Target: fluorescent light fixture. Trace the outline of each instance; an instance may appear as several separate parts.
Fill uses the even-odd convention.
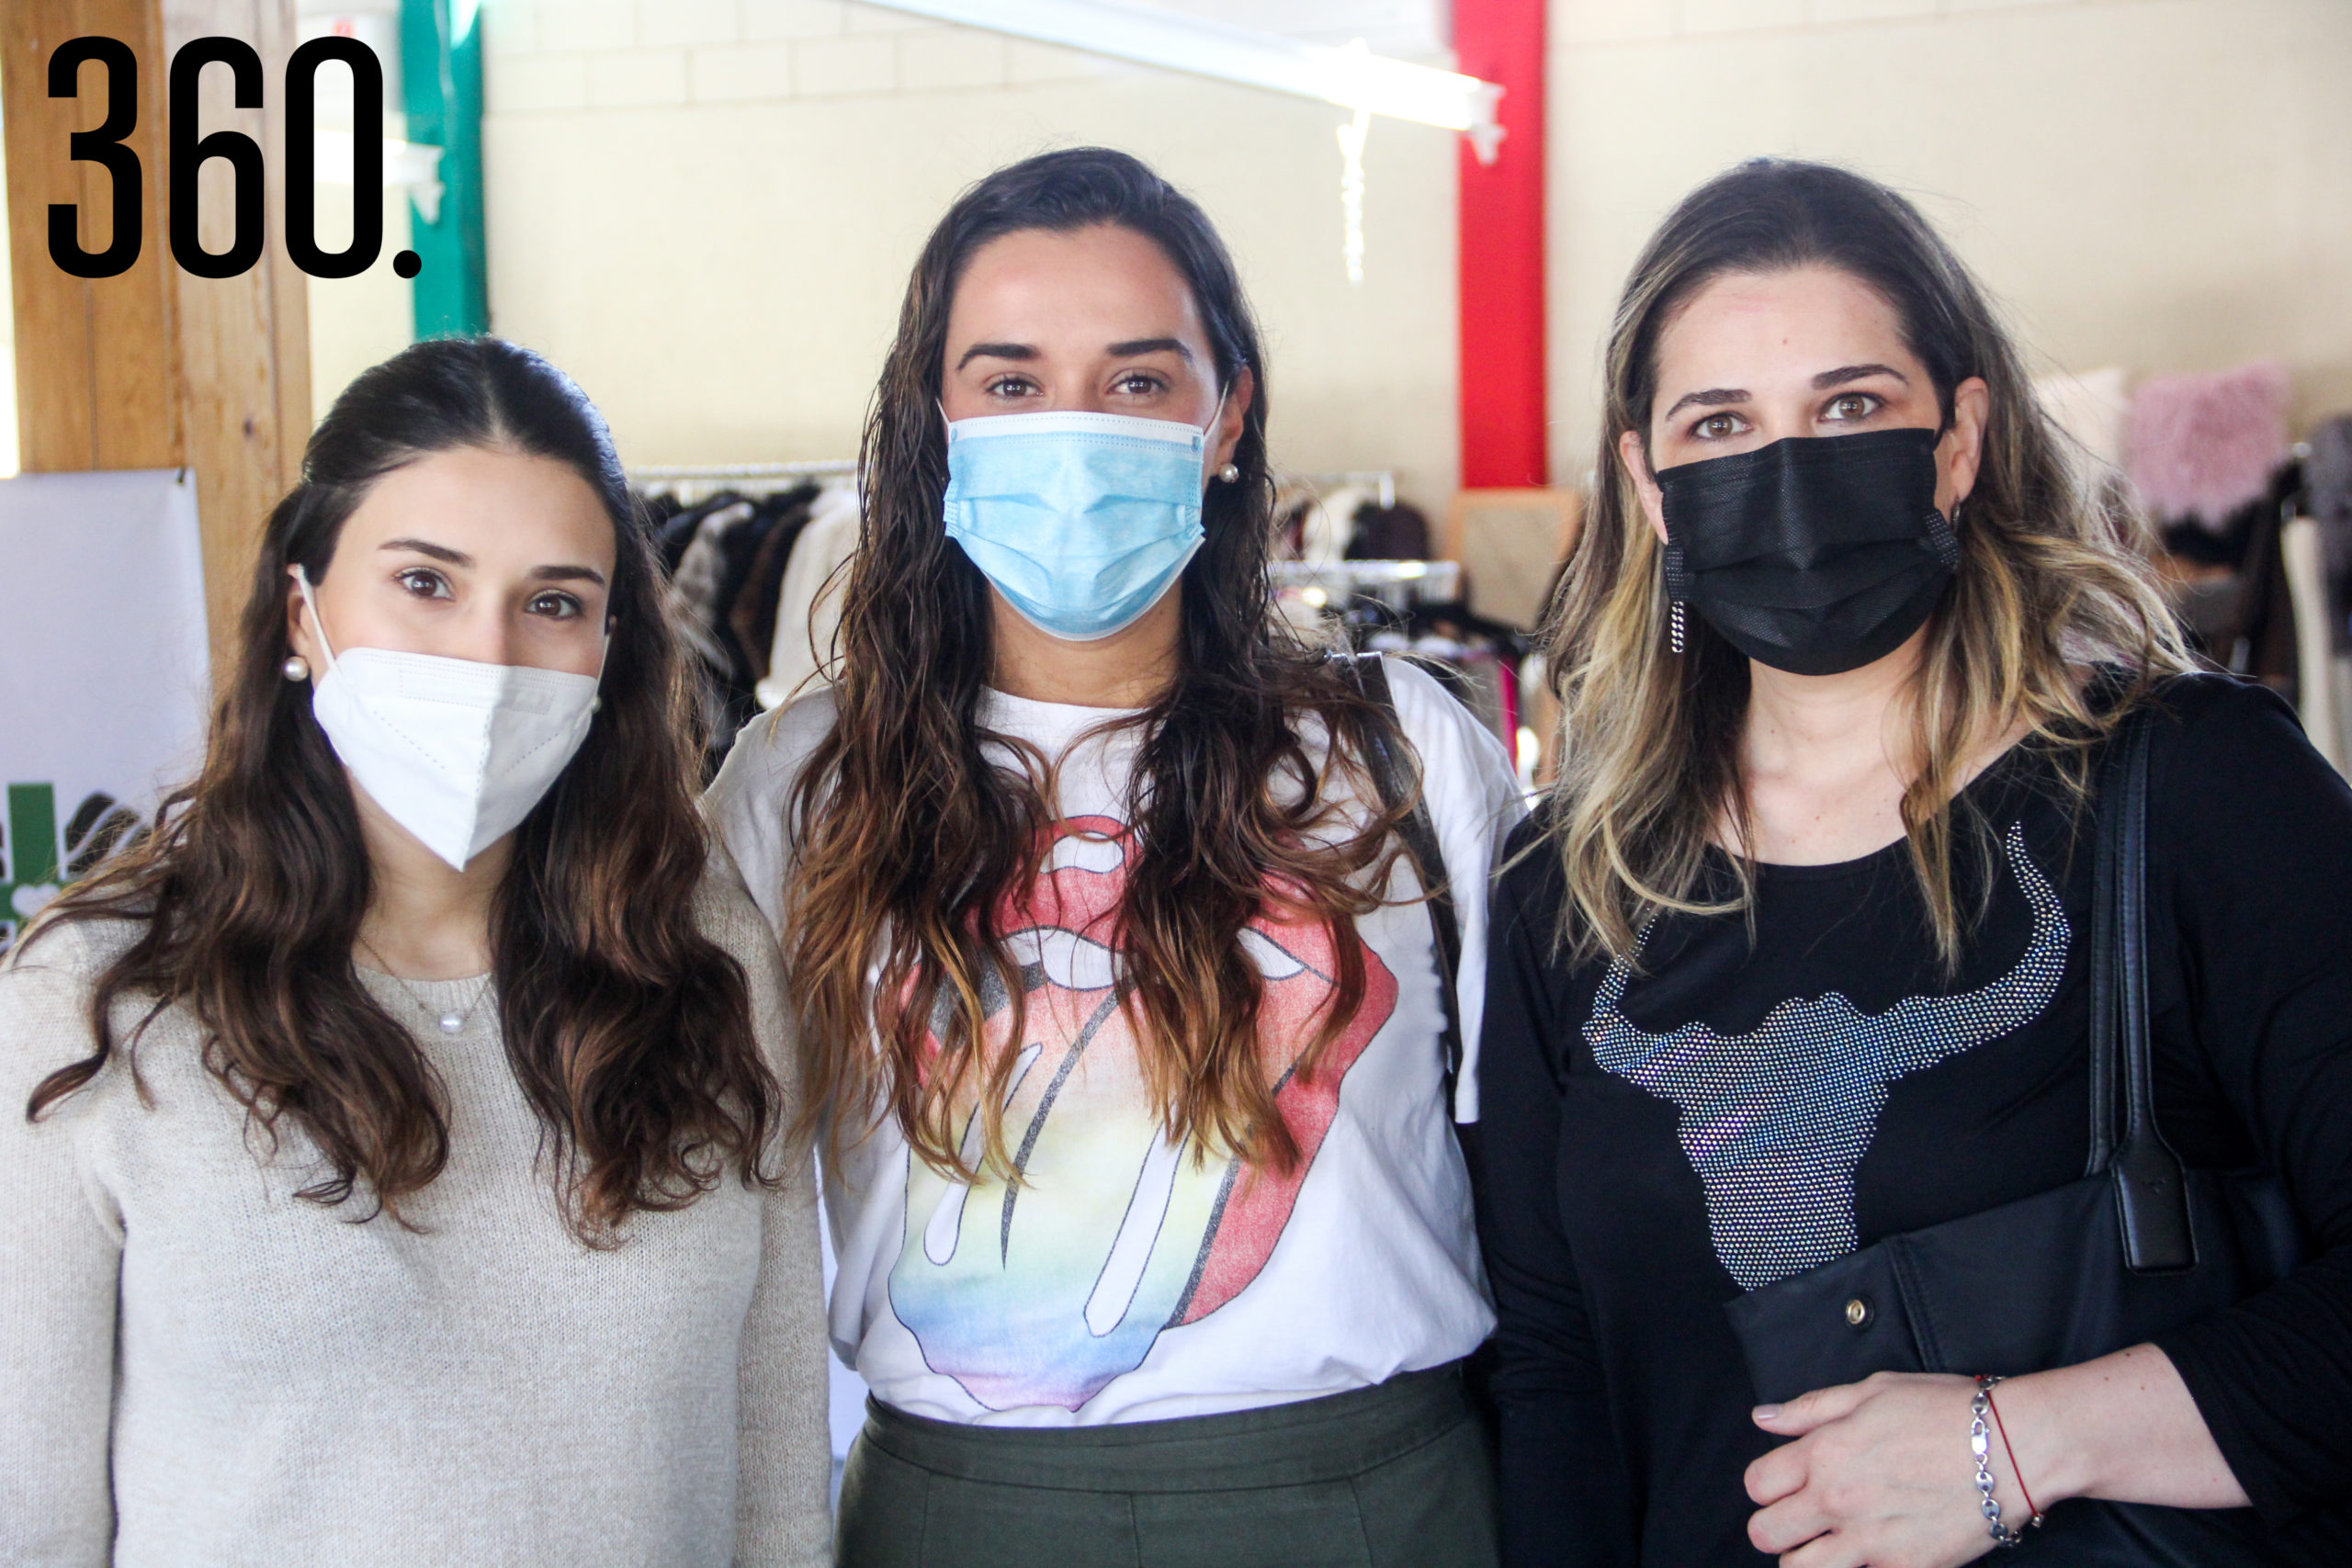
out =
[[[1469,133],[1482,160],[1491,161],[1501,133],[1495,111],[1503,88],[1469,76],[1373,55],[1363,44],[1334,48],[1117,0],[872,0],[887,8],[1307,98]]]

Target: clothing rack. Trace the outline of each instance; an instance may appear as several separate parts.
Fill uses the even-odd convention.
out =
[[[1334,562],[1269,561],[1269,574],[1276,591],[1298,591],[1318,608],[1328,604],[1343,607],[1359,598],[1370,598],[1390,609],[1401,612],[1420,604],[1454,604],[1461,596],[1461,568],[1458,562],[1415,560],[1345,560]]]
[[[856,475],[861,465],[854,458],[807,461],[703,465],[663,465],[625,468],[625,475],[632,490],[667,491],[689,505],[722,490],[736,490],[751,495],[786,489],[808,479]]]
[[[775,490],[807,479],[856,474],[861,465],[854,457],[807,461],[703,465],[660,465],[627,468],[625,475],[633,488],[669,491],[684,500],[700,499],[700,486]],[[1396,505],[1396,478],[1394,469],[1284,473],[1277,477],[1328,490],[1352,483],[1374,486],[1383,508]]]
[[[1396,484],[1394,469],[1304,472],[1278,472],[1276,478],[1310,485],[1318,491],[1326,491],[1350,484],[1370,485],[1376,488],[1380,506],[1386,508],[1396,505]]]

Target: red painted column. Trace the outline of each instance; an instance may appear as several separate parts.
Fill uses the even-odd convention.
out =
[[[1458,283],[1462,482],[1465,488],[1534,486],[1548,483],[1544,233],[1544,0],[1454,0],[1453,9],[1457,70],[1505,88],[1498,111],[1504,133],[1496,163],[1481,164],[1466,135],[1459,150]]]

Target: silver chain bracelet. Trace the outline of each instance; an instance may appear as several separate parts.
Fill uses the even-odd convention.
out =
[[[1999,1376],[1981,1375],[1975,1379],[1976,1388],[1971,1406],[1970,1445],[1975,1466],[1975,1484],[1980,1495],[1981,1511],[1986,1522],[1989,1536],[1999,1547],[2013,1548],[2022,1544],[2023,1536],[2004,1523],[2001,1506],[1995,1495],[1996,1483],[1990,1466],[1990,1430],[1987,1424],[1992,1388],[2003,1380]]]

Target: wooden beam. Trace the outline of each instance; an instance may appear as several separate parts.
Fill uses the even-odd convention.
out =
[[[183,461],[174,316],[175,280],[166,248],[164,83],[161,18],[154,0],[11,0],[0,12],[0,99],[5,105],[21,468],[28,472],[175,467]],[[69,133],[98,126],[106,111],[106,71],[96,62],[82,66],[79,100],[48,96],[48,58],[59,44],[91,34],[128,42],[139,62],[139,118],[127,143],[142,165],[143,247],[133,267],[114,278],[83,279],[63,273],[48,255],[49,209],[51,203],[79,204],[81,244],[93,251],[110,242],[110,176],[102,168],[66,157]]]
[[[311,423],[305,279],[286,255],[283,236],[283,75],[297,38],[293,0],[7,0],[0,32],[0,99],[5,101],[22,466],[28,472],[190,466],[197,479],[214,671],[227,673],[263,523],[272,504],[296,480]],[[182,272],[170,259],[166,93],[171,53],[200,36],[233,36],[254,45],[263,62],[266,109],[236,109],[227,70],[208,68],[200,84],[202,130],[238,129],[264,148],[267,243],[261,262],[239,277],[206,280]],[[141,114],[129,143],[142,164],[146,231],[139,261],[120,277],[85,281],[64,275],[47,254],[48,205],[78,200],[85,249],[104,242],[108,175],[67,158],[67,134],[96,124],[103,112],[102,67],[85,66],[81,101],[47,97],[47,59],[61,41],[91,33],[123,39],[139,58]],[[229,169],[216,160],[201,175],[200,225],[207,249],[226,250],[232,220]]]
[[[263,62],[266,109],[237,109],[228,70],[208,67],[201,79],[201,127],[242,130],[263,146],[268,242],[260,263],[243,275],[223,279],[200,278],[174,267],[186,460],[196,469],[215,670],[226,672],[237,619],[248,596],[261,531],[270,508],[296,480],[311,425],[306,278],[292,264],[283,244],[284,79],[286,62],[297,42],[294,0],[162,0],[163,39],[167,55],[199,36],[232,36],[254,44]],[[232,176],[226,163],[215,159],[200,175],[199,204],[204,248],[217,253],[230,248],[233,225]]]

